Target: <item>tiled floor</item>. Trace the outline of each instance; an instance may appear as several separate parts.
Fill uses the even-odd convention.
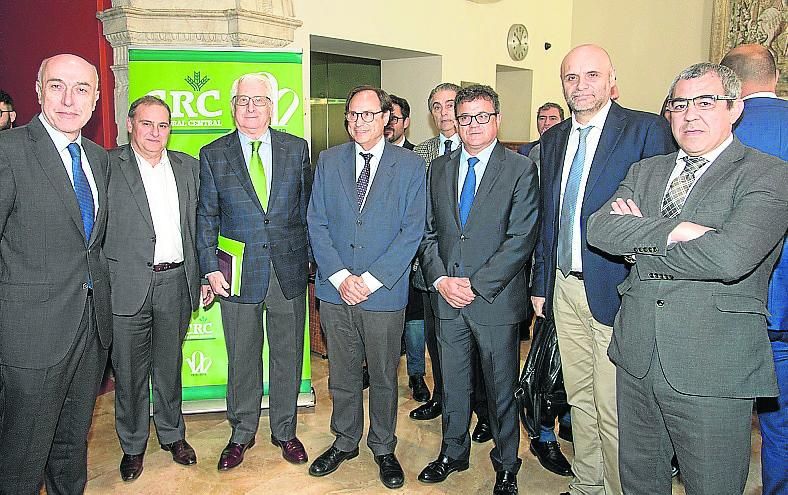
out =
[[[324,478],[315,478],[307,475],[307,466],[293,466],[283,460],[278,449],[267,442],[270,434],[267,416],[263,413],[255,447],[248,451],[244,463],[232,471],[219,473],[216,468],[217,457],[229,438],[230,430],[223,413],[216,413],[186,416],[187,438],[197,451],[198,465],[186,468],[173,463],[169,453],[160,450],[153,430],[147,452],[144,471],[137,481],[127,483],[121,482],[117,466],[122,455],[114,430],[114,391],[99,397],[89,442],[89,479],[86,494],[316,494],[375,494],[392,493],[379,482],[377,468],[363,438],[360,457],[342,464],[338,471]],[[444,483],[433,485],[422,484],[415,479],[421,469],[437,456],[440,444],[440,421],[415,422],[408,417],[408,412],[418,405],[409,396],[403,356],[400,372],[399,414],[397,432],[399,440],[396,452],[406,473],[406,484],[398,493],[429,494],[459,494],[492,493],[494,474],[488,457],[491,444],[473,444],[471,455],[471,468],[464,472],[452,474]],[[331,444],[333,437],[329,431],[331,400],[327,391],[327,362],[313,354],[312,359],[313,384],[317,398],[316,408],[299,410],[298,435],[305,445],[311,460]],[[555,495],[566,490],[568,480],[544,470],[528,450],[528,441],[522,438],[520,450],[523,466],[518,475],[520,493],[539,495],[544,494]],[[755,420],[752,438],[753,453],[746,495],[761,494],[760,461],[760,437]],[[572,445],[562,441],[563,450],[571,461]],[[679,481],[674,481],[674,494],[684,495],[684,490]],[[527,354],[528,342],[523,342],[522,357]]]

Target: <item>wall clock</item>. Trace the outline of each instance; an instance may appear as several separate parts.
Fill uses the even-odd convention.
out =
[[[510,58],[516,61],[521,61],[527,56],[529,45],[527,28],[522,24],[513,24],[509,29],[507,37],[507,48]]]

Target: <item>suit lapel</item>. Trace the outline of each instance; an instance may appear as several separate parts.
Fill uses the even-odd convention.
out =
[[[505,159],[505,152],[502,144],[499,141],[494,148],[490,156],[480,183],[475,195],[466,225],[471,222],[474,215],[474,211],[478,209],[476,205],[480,204],[484,204],[500,174],[499,173]]]
[[[605,169],[609,165],[611,155],[622,135],[627,120],[619,110],[620,108],[616,103],[612,103],[597,146],[591,165],[585,189],[584,198],[587,198],[598,180],[605,175]]]
[[[66,211],[71,217],[75,225],[84,238],[84,230],[80,211],[73,186],[66,171],[62,160],[46,130],[36,115],[28,126],[28,135],[34,143],[34,152],[38,161],[64,205]]]
[[[396,162],[389,150],[393,145],[385,141],[383,153],[377,167],[377,170],[367,192],[365,203],[361,213],[363,213],[368,210],[368,206],[379,203],[382,204],[384,203],[377,198],[382,195],[388,189],[393,176],[394,169]]]
[[[545,174],[545,170],[550,166],[554,174],[552,185],[550,183],[552,200],[555,208],[558,213],[555,217],[554,227],[557,232],[561,212],[557,209],[560,208],[561,186],[564,166],[569,138],[572,130],[572,122],[571,117],[560,124],[557,124],[561,126],[555,143],[555,151],[554,155],[558,161],[553,164],[541,164],[542,173]],[[549,156],[547,152],[542,154]]]
[[[459,215],[458,189],[459,169],[461,151],[460,147],[451,154],[450,158],[446,163],[446,172],[445,176],[447,181],[446,187],[450,194],[449,200],[458,230],[462,230]]]
[[[276,130],[270,129],[272,157],[272,171],[271,184],[269,198],[269,208],[274,202],[285,176],[285,162],[287,155],[287,151],[284,144]]]
[[[126,180],[137,205],[143,217],[152,230],[153,224],[148,201],[139,169],[139,165],[133,151],[129,145],[125,145],[120,155],[120,168]]]
[[[350,204],[358,212],[358,205],[356,189],[356,185],[355,170],[356,166],[355,153],[355,145],[352,141],[345,145],[347,150],[337,169],[343,189]]]
[[[230,167],[237,176],[243,187],[254,203],[263,212],[262,206],[252,183],[242,150],[240,141],[237,130],[227,137],[227,146],[224,152],[225,158]]]
[[[725,179],[732,167],[732,164],[743,158],[743,147],[739,141],[735,139],[711,164],[707,165],[710,168],[704,172],[692,189],[683,206],[680,216],[694,212],[697,207],[708,194],[713,191],[719,189],[719,182]]]
[[[174,153],[168,153],[168,157],[172,168],[176,184],[178,198],[180,222],[182,232],[190,234],[187,213],[187,206],[190,198],[189,187],[189,177],[192,175],[190,171],[184,169],[182,160]],[[183,235],[182,238],[188,238],[188,235]]]
[[[643,171],[651,174],[648,188],[645,192],[647,198],[648,198],[646,207],[642,211],[648,216],[661,217],[661,206],[670,176],[675,166],[677,154],[676,152],[666,156],[665,166],[661,166],[651,167],[651,171]],[[658,190],[659,194],[653,192]]]
[[[107,195],[106,172],[102,164],[102,157],[93,146],[86,146],[82,145],[89,162],[98,195],[98,211],[95,212],[96,224],[92,230],[91,237],[88,243],[89,246],[92,245],[100,234],[100,229],[96,228],[99,222],[99,217],[106,214],[107,202]]]

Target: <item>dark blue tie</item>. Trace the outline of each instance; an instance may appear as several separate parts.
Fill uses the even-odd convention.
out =
[[[94,202],[92,192],[85,173],[81,165],[81,149],[77,143],[72,143],[67,146],[72,159],[72,171],[74,188],[81,214],[86,243],[89,241],[94,223]]]
[[[470,157],[468,160],[468,170],[465,178],[460,196],[459,209],[460,221],[463,228],[464,228],[472,206],[475,194],[476,178],[474,167],[480,160],[476,157]]]

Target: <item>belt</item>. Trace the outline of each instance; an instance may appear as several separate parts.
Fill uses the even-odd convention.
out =
[[[568,277],[570,276],[582,281],[584,279],[583,277],[583,273],[578,271],[570,271],[568,275]]]
[[[183,262],[171,263],[173,262],[165,262],[153,265],[153,272],[160,272],[169,270],[177,268],[183,265]]]

